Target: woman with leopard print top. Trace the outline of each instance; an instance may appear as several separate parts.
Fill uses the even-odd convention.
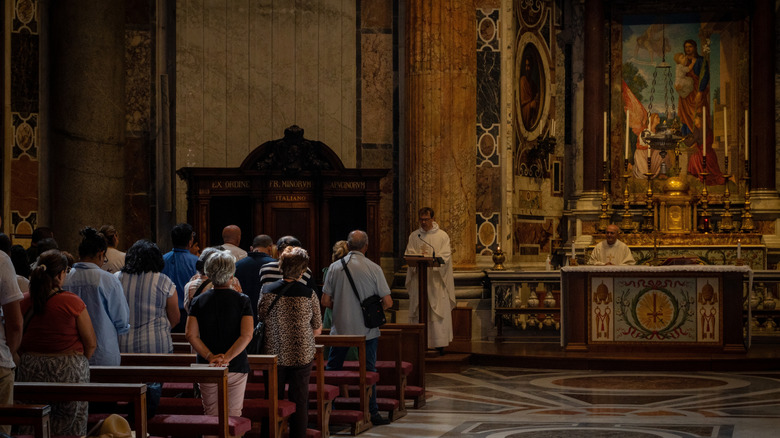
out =
[[[275,354],[278,358],[278,377],[279,399],[284,398],[285,384],[288,384],[288,400],[296,404],[296,410],[289,420],[290,438],[305,437],[308,418],[308,384],[315,352],[315,336],[322,332],[322,322],[319,301],[314,291],[298,281],[308,267],[309,257],[306,251],[299,247],[287,247],[280,257],[279,265],[284,279],[264,285],[258,305],[258,319],[266,322],[266,342],[263,350],[263,354]]]

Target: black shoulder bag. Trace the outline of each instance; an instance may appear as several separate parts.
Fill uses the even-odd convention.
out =
[[[254,329],[252,339],[246,348],[247,354],[261,354],[265,341],[265,325],[264,321],[259,319]],[[295,282],[295,281],[288,283],[283,287],[269,307],[266,317],[268,317],[276,303],[287,291]]]
[[[382,304],[382,298],[377,295],[372,295],[364,300],[362,302],[361,300],[350,272],[343,257],[341,261],[353,291],[359,303],[360,303],[363,314],[364,324],[367,328],[376,328],[380,327],[386,323],[386,318]]]

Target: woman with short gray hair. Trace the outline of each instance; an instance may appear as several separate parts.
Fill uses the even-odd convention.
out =
[[[214,288],[203,292],[192,300],[185,330],[187,339],[197,353],[197,362],[218,366],[227,366],[229,370],[228,379],[228,408],[230,416],[241,416],[244,395],[249,369],[246,347],[253,337],[253,314],[249,298],[245,295],[230,288],[230,284],[235,270],[235,258],[227,251],[217,251],[206,261],[205,272],[214,284]],[[200,384],[201,392],[206,415],[217,415],[218,405],[217,384]]]

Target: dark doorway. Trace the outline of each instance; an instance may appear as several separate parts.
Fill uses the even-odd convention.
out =
[[[362,197],[335,197],[328,200],[329,220],[329,250],[336,241],[342,240],[346,240],[349,232],[358,229],[366,231],[367,222],[366,215],[366,200]],[[373,239],[379,236],[369,236],[369,245]]]
[[[223,243],[222,236],[222,231],[225,226],[230,225],[237,225],[242,231],[241,243],[239,246],[243,249],[248,251],[254,236],[254,231],[252,225],[252,214],[253,204],[251,198],[247,197],[230,196],[226,197],[212,197],[209,206],[210,213],[209,228],[209,240],[210,246],[218,245]]]

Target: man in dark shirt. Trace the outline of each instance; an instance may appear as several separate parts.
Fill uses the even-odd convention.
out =
[[[252,245],[247,256],[236,263],[236,269],[235,276],[239,281],[244,293],[250,298],[255,322],[257,322],[257,305],[259,300],[261,284],[260,283],[260,270],[262,266],[268,263],[277,261],[271,255],[273,251],[273,241],[270,236],[262,234],[254,237]]]

